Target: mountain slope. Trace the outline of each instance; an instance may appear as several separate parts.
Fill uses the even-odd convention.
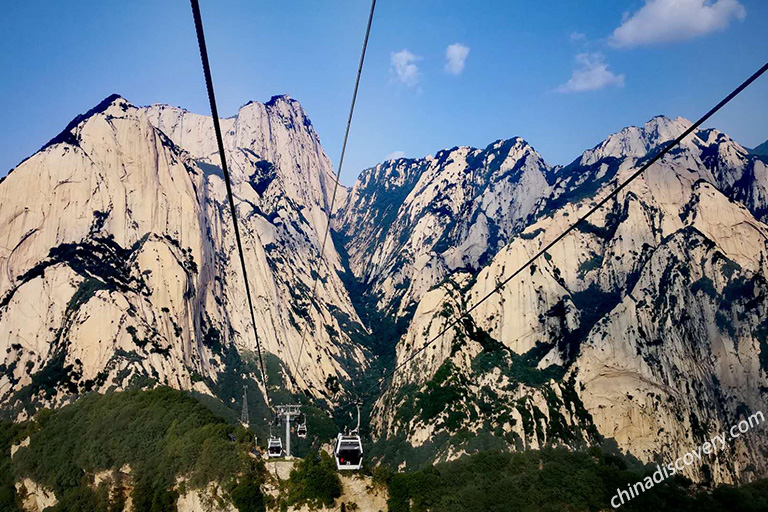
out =
[[[732,173],[763,166],[726,137],[700,131],[663,159],[525,272],[472,312],[470,319],[447,333],[407,365],[375,407],[376,434],[388,439],[404,432],[410,445],[425,446],[428,439],[445,439],[435,447],[434,455],[448,460],[473,447],[460,439],[493,433],[494,444],[503,446],[559,444],[578,446],[590,439],[613,438],[622,448],[647,461],[679,454],[738,421],[748,411],[766,410],[767,350],[764,323],[767,311],[768,227],[754,217],[766,203],[739,204],[723,193],[724,188],[740,199],[742,190],[765,190],[766,182],[751,178],[733,187]],[[476,274],[455,274],[423,297],[404,339],[398,344],[397,361],[403,363],[458,315],[469,308],[643,163],[645,158],[686,126],[686,121],[657,118],[641,129],[628,129],[611,137],[569,166],[551,171],[552,195],[547,198],[548,209]],[[737,443],[710,463],[712,477],[722,482],[766,473],[765,465],[759,454],[766,444],[757,435]],[[431,413],[410,416],[397,413],[414,405]],[[727,166],[712,154],[737,156]],[[700,480],[702,474],[691,471],[688,475]]]
[[[63,133],[15,169],[0,186],[0,324],[3,359],[0,391],[4,404],[59,403],[68,396],[93,389],[121,388],[140,376],[178,387],[221,392],[228,401],[241,394],[241,389],[221,389],[223,375],[232,371],[255,378],[253,331],[245,303],[242,277],[234,250],[232,225],[218,161],[205,147],[204,137],[185,151],[153,123],[176,116],[186,120],[187,133],[205,133],[212,124],[208,118],[157,107],[139,109],[115,95],[84,116],[77,117]],[[241,137],[229,153],[259,331],[264,349],[281,359],[284,373],[318,397],[331,396],[348,377],[347,368],[366,366],[364,352],[350,341],[349,333],[360,329],[358,318],[336,271],[338,257],[331,246],[321,258],[319,239],[330,192],[331,166],[298,103],[280,96],[266,105],[248,104],[235,119],[226,120],[227,131]],[[305,325],[311,330],[300,372],[292,369]],[[317,297],[308,297],[315,272],[322,274]]]
[[[349,193],[347,203],[336,215],[335,228],[342,234],[352,273],[364,284],[379,309],[395,316],[407,318],[423,294],[452,271],[463,268],[476,270],[486,264],[494,254],[537,213],[542,198],[549,194],[545,176],[549,168],[535,150],[520,138],[496,141],[483,150],[465,147],[441,151],[433,158],[391,160],[363,172]]]
[[[768,140],[752,149],[751,152],[753,154],[765,156],[768,156]]]

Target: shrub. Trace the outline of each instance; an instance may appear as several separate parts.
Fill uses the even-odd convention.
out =
[[[261,490],[260,481],[254,477],[254,475],[248,474],[240,479],[236,487],[232,490],[230,494],[233,503],[240,512],[263,512],[266,510],[264,496]]]
[[[342,492],[341,482],[337,473],[334,460],[325,452],[310,454],[297,464],[291,472],[288,488],[288,505],[297,505],[308,504],[312,507],[332,507],[336,499],[340,497]]]

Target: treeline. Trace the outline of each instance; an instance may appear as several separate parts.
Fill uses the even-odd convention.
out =
[[[58,503],[45,512],[117,512],[124,509],[129,497],[136,512],[158,512],[175,511],[180,492],[189,487],[200,489],[213,482],[219,486],[219,496],[233,504],[241,512],[262,512],[268,509],[286,510],[290,506],[332,507],[343,490],[332,458],[327,453],[314,451],[298,462],[288,481],[282,483],[278,497],[268,496],[261,491],[268,477],[262,458],[248,455],[254,444],[253,433],[214,414],[209,408],[214,402],[208,399],[204,403],[189,394],[165,387],[145,391],[135,390],[113,393],[88,395],[69,405],[56,410],[42,410],[30,421],[22,423],[0,422],[0,512],[19,512],[23,498],[14,485],[25,478],[54,491]],[[94,475],[109,470],[117,479],[96,484]],[[30,444],[20,447],[11,458],[11,447],[27,439]]]
[[[134,510],[159,512],[176,510],[178,495],[177,477],[184,477],[184,486],[203,487],[209,482],[217,482],[242,512],[264,510],[264,497],[261,491],[264,468],[261,461],[247,455],[253,440],[252,434],[241,427],[228,424],[186,393],[162,387],[147,391],[129,391],[102,395],[94,394],[83,397],[73,404],[54,411],[41,410],[32,421],[22,424],[4,423],[0,425],[0,511],[18,511],[20,499],[13,483],[26,477],[54,491],[58,502],[52,511],[80,511],[109,512],[122,510],[129,491]],[[116,485],[116,491],[111,492],[107,484],[95,485],[94,474],[107,470],[117,470],[130,467],[130,483],[125,486]],[[27,437],[31,438],[29,446],[19,448],[11,460],[10,448]]]
[[[59,503],[46,511],[118,512],[130,497],[136,512],[174,512],[179,495],[186,487],[201,488],[215,481],[220,496],[233,503],[240,512],[259,512],[308,505],[312,508],[335,506],[343,490],[332,457],[316,450],[295,466],[289,481],[281,483],[276,498],[263,493],[264,483],[269,478],[262,460],[248,455],[254,440],[251,431],[226,422],[189,394],[163,387],[152,390],[87,395],[73,404],[54,411],[44,410],[26,423],[0,423],[0,511],[19,512],[21,498],[14,485],[25,478],[54,491]],[[488,451],[406,473],[394,473],[382,465],[370,470],[375,484],[389,489],[389,510],[393,512],[481,512],[502,511],[529,512],[595,512],[611,509],[611,497],[652,473],[654,468],[595,447],[583,453],[555,448],[515,453]],[[768,510],[768,481],[761,481],[741,487],[720,486],[713,490],[702,489],[681,476],[668,479],[621,506],[619,510],[636,511],[754,512]],[[118,476],[117,481],[97,485],[93,476],[106,470]],[[29,445],[18,448],[11,459],[11,448],[29,437]]]
[[[611,500],[619,488],[623,489],[652,474],[655,468],[630,468],[623,457],[602,452],[599,448],[593,448],[588,452],[574,452],[564,449],[548,449],[515,453],[485,452],[412,472],[391,474],[383,470],[374,471],[374,478],[389,485],[389,503],[389,512],[481,512],[504,511],[527,512],[594,512],[612,509]],[[713,490],[698,490],[690,480],[677,476],[658,484],[621,506],[619,510],[643,512],[651,511],[702,512],[755,512],[768,510],[768,481],[764,480],[741,487],[720,486]]]

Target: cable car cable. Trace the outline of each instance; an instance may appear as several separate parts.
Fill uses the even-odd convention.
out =
[[[325,249],[331,226],[331,218],[336,197],[347,145],[360,82],[374,14],[376,0],[372,0],[360,58],[351,103],[348,115],[345,133],[337,172],[328,213],[328,221],[321,245],[320,258],[324,258]],[[302,336],[300,348],[298,356],[298,360],[294,358],[294,373],[298,375],[299,365],[303,354],[303,350],[306,340],[307,326],[302,331]],[[313,282],[311,297],[315,296],[317,284],[320,276],[319,268],[319,264]]]
[[[499,284],[463,313],[457,317],[428,342],[409,356],[392,370],[383,376],[372,386],[364,391],[365,395],[380,388],[382,384],[429,347],[478,307],[492,296],[501,290],[513,279],[563,239],[577,227],[625,188],[651,166],[658,161],[685,138],[744,90],[768,70],[768,63],[766,63],[711,109],[628,178],[579,218],[560,234],[510,275],[502,280]],[[351,402],[340,408],[345,408],[356,403]]]
[[[254,333],[267,406],[270,407],[269,393],[259,337],[257,330],[253,305],[240,233],[237,220],[236,208],[233,196],[230,174],[227,166],[217,107],[216,104],[214,90],[198,0],[190,0],[205,79],[208,97],[210,105],[223,173],[225,180],[227,195],[234,228],[234,232],[245,285],[245,289]]]

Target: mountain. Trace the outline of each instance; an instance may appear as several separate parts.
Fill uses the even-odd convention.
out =
[[[321,443],[336,429],[328,416],[344,421],[344,404],[395,364],[403,366],[378,396],[367,396],[364,432],[373,442],[368,453],[374,461],[408,468],[488,449],[610,446],[647,462],[677,457],[756,412],[768,410],[768,334],[764,323],[768,309],[768,169],[766,161],[717,130],[697,130],[540,259],[422,352],[428,342],[691,124],[688,120],[661,116],[611,135],[567,166],[551,166],[521,137],[499,140],[483,148],[455,147],[424,158],[391,160],[364,171],[350,189],[340,186],[333,213],[329,204],[334,185],[333,169],[308,118],[297,101],[280,95],[265,103],[251,102],[221,122],[271,395],[279,403],[301,399],[323,425]],[[166,384],[239,411],[243,385],[247,385],[252,424],[262,437],[269,419],[229,211],[211,118],[166,105],[137,107],[113,95],[82,116],[0,181],[0,401],[6,414],[20,420],[41,407],[63,405],[86,393]],[[697,482],[743,482],[768,475],[765,435],[744,435],[684,474]],[[332,213],[333,238],[321,255],[321,238]]]
[[[347,202],[335,216],[336,228],[343,237],[344,250],[349,254],[349,269],[365,283],[377,308],[400,317],[412,312],[421,297],[448,274],[458,269],[477,270],[489,262],[491,257],[528,223],[550,191],[546,179],[549,168],[538,153],[521,138],[497,141],[482,150],[464,147],[441,151],[434,157],[391,160],[363,172],[349,193]]]
[[[757,155],[768,156],[768,140],[757,146],[749,151],[753,154]]]
[[[494,256],[479,272],[456,271],[422,297],[404,339],[397,346],[397,363],[405,365],[376,406],[373,425],[379,438],[395,438],[441,459],[452,459],[479,446],[516,448],[561,444],[577,447],[606,438],[645,461],[678,456],[754,412],[766,410],[768,355],[765,320],[768,309],[768,227],[764,224],[766,179],[766,164],[714,129],[695,133],[645,173],[515,280],[470,313],[469,317],[408,363],[407,359],[558,234],[690,124],[686,120],[657,117],[642,127],[632,127],[613,135],[566,167],[551,169],[547,174],[550,192],[540,214]],[[764,439],[757,435],[740,440],[702,467],[685,473],[696,480],[735,481],[765,474]]]
[[[83,392],[123,387],[145,378],[180,388],[218,394],[228,402],[241,396],[242,388],[231,380],[257,375],[254,335],[245,301],[224,184],[212,139],[212,119],[165,106],[138,108],[119,96],[111,96],[85,115],[79,116],[58,136],[12,171],[0,185],[0,331],[3,357],[0,396],[5,405],[55,405]],[[362,328],[338,273],[339,256],[331,245],[320,255],[320,240],[325,226],[333,181],[332,167],[300,105],[288,97],[276,97],[266,104],[250,103],[223,123],[233,184],[255,304],[257,327],[264,350],[281,362],[275,371],[318,398],[331,396],[350,373],[366,366],[367,356],[348,336]],[[299,372],[292,367],[297,356],[303,329],[312,331]],[[322,276],[316,297],[309,297],[314,275]]]

